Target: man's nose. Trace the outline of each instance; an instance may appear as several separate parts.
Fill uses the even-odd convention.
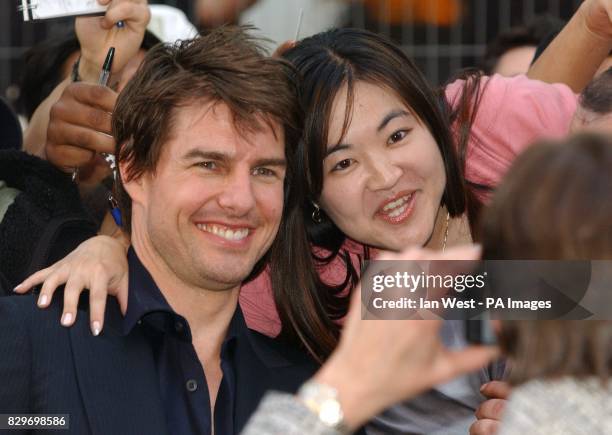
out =
[[[250,172],[244,171],[232,171],[227,176],[222,189],[218,197],[218,204],[224,209],[230,211],[237,216],[243,216],[253,209],[256,202],[253,190],[252,179]]]

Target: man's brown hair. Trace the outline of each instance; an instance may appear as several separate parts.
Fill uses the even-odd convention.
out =
[[[112,131],[117,144],[116,154],[117,162],[126,164],[125,182],[137,178],[147,172],[154,172],[164,145],[172,136],[177,109],[193,104],[222,103],[227,105],[239,130],[256,131],[263,128],[262,122],[272,127],[276,123],[282,128],[285,135],[285,152],[288,164],[287,181],[291,178],[291,153],[301,131],[301,117],[297,106],[296,87],[292,80],[291,70],[287,63],[279,59],[269,57],[262,47],[260,40],[250,35],[248,27],[222,27],[190,40],[180,41],[175,44],[159,44],[148,52],[136,74],[119,96],[112,120]],[[117,197],[122,214],[124,230],[129,234],[131,230],[131,200],[119,179],[117,185]]]
[[[561,143],[543,143],[534,145],[517,159],[506,178],[500,185],[482,221],[483,259],[587,260],[592,259],[611,260],[612,254],[612,140],[604,136],[585,134],[576,136]],[[513,363],[509,381],[517,385],[535,378],[554,378],[564,376],[582,377],[595,376],[605,380],[612,374],[612,321],[558,320],[522,320],[518,321],[502,321],[502,329],[499,339],[501,348]]]

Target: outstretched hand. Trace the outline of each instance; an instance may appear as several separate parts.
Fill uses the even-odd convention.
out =
[[[360,287],[354,296],[338,348],[315,377],[317,381],[331,386],[337,389],[347,425],[354,428],[360,426],[375,415],[393,404],[414,396],[438,384],[486,365],[497,355],[497,348],[472,346],[459,351],[450,351],[444,347],[439,337],[440,321],[426,320],[362,320]],[[398,254],[385,254],[379,259],[396,260],[478,260],[481,252],[478,248],[470,246],[450,249],[443,253],[413,248]]]

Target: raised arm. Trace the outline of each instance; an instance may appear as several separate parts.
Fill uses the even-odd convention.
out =
[[[112,71],[113,75],[118,77],[131,59],[138,53],[150,15],[146,0],[98,0],[102,4],[109,4],[105,16],[92,18],[80,17],[75,20],[75,28],[81,50],[78,72],[81,82],[96,84],[108,49],[112,46],[116,48]],[[64,94],[66,87],[70,85],[70,80],[65,80],[44,100],[34,113],[30,125],[24,135],[24,150],[42,158],[48,158],[49,148],[53,148],[54,141],[49,142],[48,130],[50,114],[55,104]],[[110,118],[114,104],[114,98],[110,107],[108,98],[103,98],[91,109],[97,109],[104,113],[91,113],[92,110],[75,112],[73,119],[63,118],[64,122],[90,129],[106,135],[110,135],[110,123],[105,123],[105,113]],[[93,145],[87,140],[70,144],[90,151]],[[96,148],[109,148],[108,141],[101,140]],[[57,166],[62,166],[60,161],[51,157],[51,162]],[[119,27],[115,24],[122,20],[125,26]],[[79,112],[84,115],[79,117]]]
[[[612,47],[612,0],[585,0],[565,27],[546,49],[530,69],[527,74],[529,78],[540,80],[551,83],[564,83],[571,87],[574,92],[578,93],[590,82],[598,68],[611,51]]]

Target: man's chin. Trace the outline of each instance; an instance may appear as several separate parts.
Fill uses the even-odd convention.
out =
[[[248,277],[252,269],[247,270],[243,268],[237,269],[219,269],[215,268],[212,271],[210,267],[207,267],[202,270],[198,271],[201,278],[200,286],[208,290],[217,291],[229,291],[241,286],[243,281]]]

